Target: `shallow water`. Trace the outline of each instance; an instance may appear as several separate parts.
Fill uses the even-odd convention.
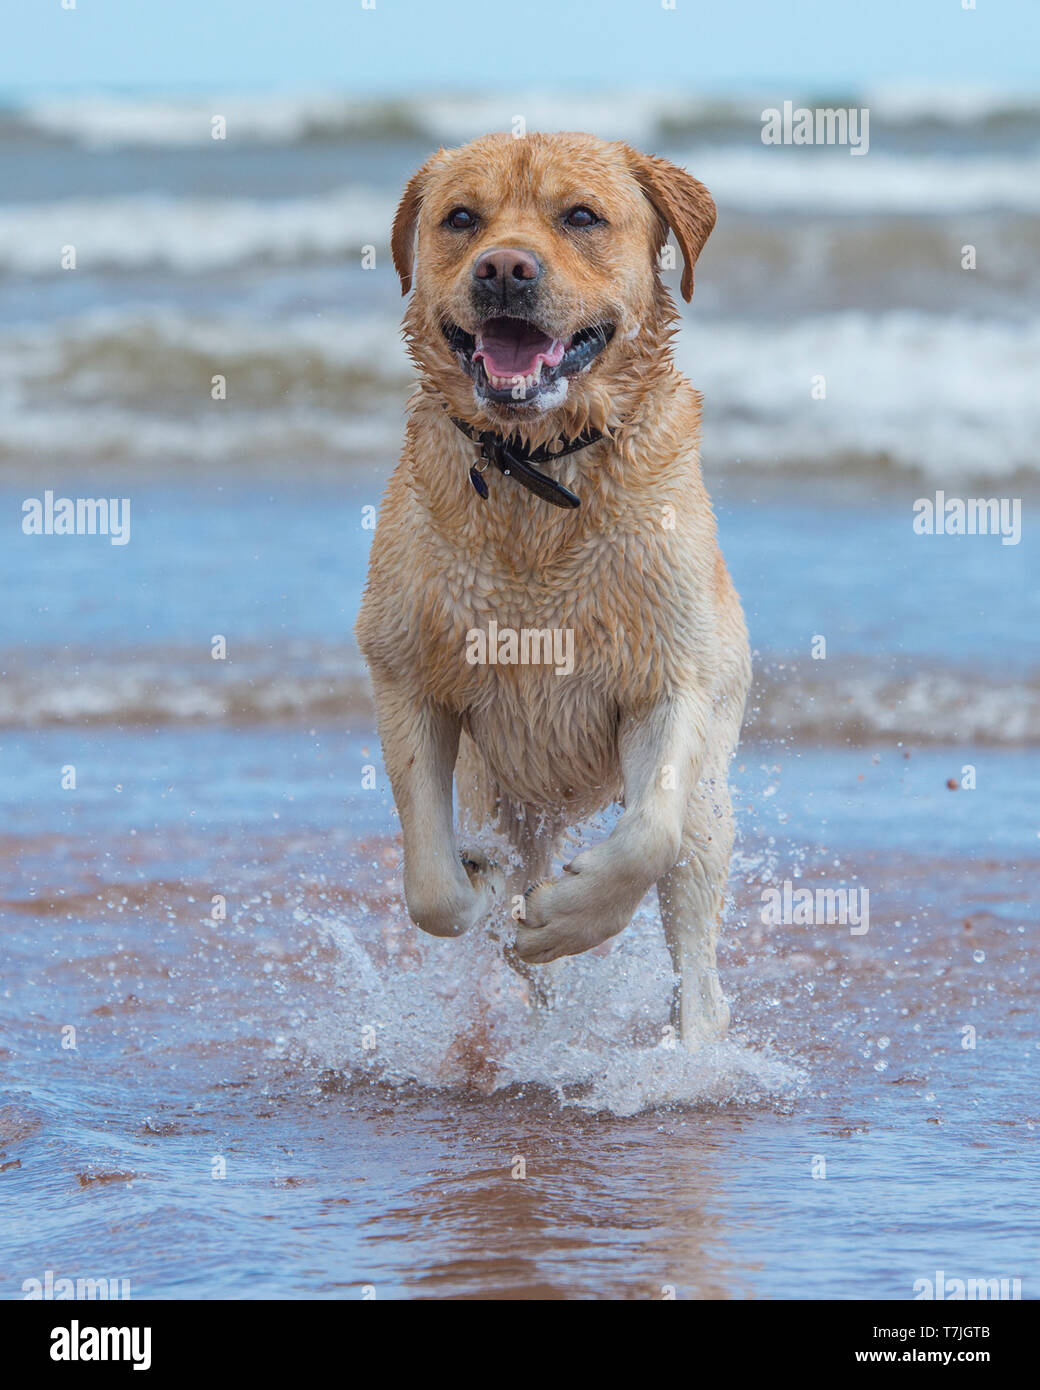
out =
[[[1007,775],[1007,827],[982,854],[964,855],[970,794],[944,789],[947,755],[829,750],[830,802],[818,816],[821,767],[776,772],[776,750],[745,748],[736,780],[743,827],[721,964],[735,1019],[730,1041],[693,1059],[667,1045],[668,961],[651,903],[609,952],[565,962],[555,1011],[536,1013],[486,931],[456,942],[427,939],[408,925],[400,895],[400,853],[384,794],[348,791],[342,773],[364,756],[360,740],[338,729],[267,729],[76,733],[76,744],[100,788],[60,818],[7,805],[0,848],[6,873],[20,866],[4,908],[4,1091],[0,1127],[5,1205],[2,1284],[8,1296],[49,1267],[60,1276],[130,1278],[134,1296],[359,1296],[368,1283],[382,1296],[658,1296],[671,1284],[679,1297],[912,1297],[913,1280],[935,1273],[1036,1278],[1036,1089],[1036,850],[1013,832],[1030,811]],[[785,879],[869,887],[870,929],[763,926],[761,886]],[[930,837],[908,847],[890,809],[893,787],[911,776],[937,793]],[[35,734],[18,784],[39,784],[68,731]],[[862,827],[857,843],[838,851],[837,821]],[[226,899],[226,920],[212,919],[214,893]]]
[[[0,874],[3,912],[0,1286],[8,1297],[43,1276],[129,1278],[134,1296],[378,1296],[641,1297],[912,1297],[915,1279],[949,1276],[1022,1278],[1026,1297],[1036,1289],[1037,986],[1038,748],[1032,653],[1012,644],[1036,605],[1035,547],[913,537],[904,495],[821,497],[813,484],[722,486],[720,531],[748,612],[758,676],[746,740],[732,769],[740,835],[720,962],[734,1017],[730,1041],[693,1058],[668,1046],[669,968],[652,898],[611,950],[563,963],[556,1010],[537,1013],[501,956],[502,922],[457,942],[427,939],[406,922],[396,822],[350,629],[369,539],[356,521],[376,482],[352,478],[133,485],[137,532],[122,550],[99,537],[21,538],[1,562],[33,602],[7,613],[0,706]],[[785,882],[869,891],[869,929],[764,925],[763,890]],[[814,632],[828,634],[827,661],[805,659]],[[226,663],[209,656],[214,630],[229,637]],[[62,792],[59,771],[72,763],[78,786]],[[947,787],[975,768],[975,790]]]

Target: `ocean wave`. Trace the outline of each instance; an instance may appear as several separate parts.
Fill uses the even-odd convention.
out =
[[[392,413],[367,407],[363,413],[354,413],[346,402],[339,410],[323,410],[300,406],[220,414],[216,404],[209,419],[148,416],[139,410],[110,407],[37,409],[7,412],[0,421],[0,464],[6,472],[22,474],[26,466],[36,469],[42,457],[55,470],[93,466],[133,466],[137,474],[168,469],[258,467],[267,463],[298,468],[342,465],[344,461],[371,462],[372,457],[390,458],[401,442],[402,422],[400,409]]]
[[[74,402],[134,403],[145,408],[173,399],[184,405],[201,394],[209,401],[212,375],[218,371],[229,379],[229,394],[257,407],[276,396],[281,406],[296,401],[331,403],[374,389],[393,389],[407,382],[411,374],[397,319],[384,315],[335,312],[279,318],[255,318],[233,315],[196,316],[169,310],[105,311],[63,320],[57,325],[25,325],[9,329],[0,345],[0,383],[26,401],[46,398],[50,403],[59,390]]]
[[[6,674],[0,684],[0,728],[42,728],[58,726],[228,724],[232,725],[317,720],[368,715],[372,702],[360,657],[353,649],[335,652],[320,648],[295,657],[243,651],[232,666],[200,674],[197,653],[167,649],[122,662],[114,654],[102,660],[85,653],[74,663],[75,676],[61,670],[66,658],[27,669],[23,653],[0,660]]]
[[[711,191],[719,207],[755,212],[769,211],[940,215],[996,210],[1021,210],[1034,212],[1040,209],[1040,151],[1014,157],[990,153],[980,156],[927,154],[910,155],[872,152],[862,157],[853,157],[847,149],[788,148],[779,146],[735,149],[705,148],[692,151],[681,160]]]
[[[0,460],[11,462],[42,454],[65,464],[132,461],[143,466],[218,465],[290,459],[328,460],[362,453],[388,455],[399,443],[403,404],[412,378],[397,322],[387,317],[338,314],[280,319],[200,318],[166,311],[119,313],[103,312],[51,325],[11,329],[0,348]],[[227,399],[217,402],[211,397],[213,376],[225,377]]]
[[[1040,104],[1035,91],[1016,91],[988,84],[901,81],[870,84],[863,94],[863,104],[878,112],[886,122],[904,124],[997,125],[1013,121],[1034,121],[1040,119]]]
[[[94,315],[56,325],[11,329],[0,349],[0,458],[11,464],[42,453],[61,463],[132,460],[143,466],[181,465],[192,459],[225,464],[291,457],[330,459],[367,450],[389,459],[397,449],[411,373],[395,317],[337,313],[272,320],[231,316],[206,318],[161,312]],[[1040,427],[1040,324],[909,312],[888,314],[838,313],[774,324],[699,316],[694,312],[677,342],[677,360],[705,398],[704,456],[708,465],[783,471],[845,467],[915,473],[941,480],[1025,476],[1038,471]],[[218,404],[209,398],[212,375],[226,375],[229,399]],[[827,398],[813,399],[810,388],[822,375]]]
[[[437,142],[461,142],[488,130],[509,129],[515,116],[522,113],[529,129],[591,129],[607,137],[646,143],[680,132],[759,128],[762,110],[790,99],[796,105],[867,106],[873,119],[895,126],[939,123],[955,128],[968,124],[992,126],[1013,121],[1040,121],[1040,103],[1033,92],[1018,93],[984,86],[892,85],[829,95],[824,102],[811,92],[764,90],[731,95],[708,94],[697,96],[661,89],[566,93],[534,89],[455,96],[439,93],[361,100],[330,92],[138,98],[96,92],[72,96],[41,96],[8,108],[4,118],[9,129],[67,141],[90,148],[203,146],[212,142],[213,117],[224,116],[230,140],[282,145],[324,140],[410,136]]]
[[[777,325],[693,321],[680,339],[676,358],[705,397],[704,457],[724,465],[729,459],[760,467],[828,467],[853,463],[916,471],[938,478],[997,478],[1035,472],[1040,464],[1040,396],[1035,389],[1040,370],[1040,326],[949,315],[842,313]],[[815,400],[810,391],[822,380],[827,396]]]
[[[75,247],[77,269],[89,273],[165,268],[181,275],[211,273],[242,265],[292,265],[341,260],[369,246],[386,253],[398,192],[357,184],[306,197],[265,199],[140,193],[0,205],[0,270],[42,276],[62,274],[63,247]],[[1033,216],[1040,212],[1040,152],[1016,158],[990,156],[968,157],[871,155],[860,160],[836,151],[706,147],[688,153],[684,162],[711,190],[722,213],[894,214],[928,216],[1004,211]],[[785,226],[774,230],[777,240],[789,242],[795,232]],[[989,262],[999,266],[1000,248],[990,243]]]
[[[7,673],[0,685],[0,727],[28,729],[72,725],[244,725],[273,722],[312,722],[333,719],[371,725],[374,711],[363,664],[355,648],[303,646],[291,657],[237,649],[234,667],[199,668],[197,653],[170,649],[134,658],[81,656],[75,663],[67,653],[47,662],[38,653],[29,667],[24,651],[0,660]],[[827,746],[872,744],[1032,746],[1040,744],[1040,673],[1002,680],[991,675],[932,666],[897,674],[860,661],[833,675],[817,666],[759,661],[745,725],[745,738]]]
[[[296,144],[333,135],[341,137],[401,129],[390,103],[371,104],[332,94],[322,94],[148,98],[120,97],[102,93],[77,96],[37,97],[9,110],[7,117],[10,128],[39,133],[90,148],[137,147],[179,148],[213,144],[214,118],[223,117],[228,139],[265,144]],[[406,129],[419,129],[412,122]]]
[[[859,661],[845,674],[829,675],[795,664],[766,662],[757,671],[745,731],[752,738],[778,738],[796,744],[846,744],[899,743],[922,746],[963,745],[1034,746],[1040,742],[1040,673],[1002,680],[976,672],[932,667],[897,675]]]
[[[368,245],[387,246],[395,201],[390,195],[357,185],[312,198],[265,200],[139,194],[12,204],[0,207],[0,268],[27,274],[67,273],[59,265],[64,246],[75,247],[77,270],[89,272],[164,267],[185,275],[210,272],[245,263],[285,264],[343,257]]]

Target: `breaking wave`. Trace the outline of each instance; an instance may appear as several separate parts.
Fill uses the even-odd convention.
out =
[[[68,725],[246,725],[271,722],[372,721],[372,704],[360,655],[351,647],[310,646],[301,642],[291,656],[237,647],[234,665],[200,666],[197,652],[171,648],[121,661],[116,654],[77,659],[64,651],[47,662],[46,651],[34,653],[34,667],[26,667],[24,654],[0,653],[0,727],[25,729]],[[1040,672],[1016,679],[933,666],[897,675],[862,661],[842,674],[764,660],[760,661],[745,726],[745,739],[782,739],[795,744],[843,745],[900,742],[915,745],[955,745],[1032,746],[1040,744]]]
[[[251,464],[263,459],[336,459],[366,449],[391,459],[399,443],[403,405],[413,376],[395,319],[382,315],[329,314],[276,320],[235,316],[204,318],[158,311],[96,314],[57,325],[11,328],[0,351],[0,460],[42,455],[57,464],[131,460],[140,468],[196,461]],[[693,316],[677,342],[677,362],[705,396],[704,457],[711,467],[741,466],[773,471],[859,467],[925,475],[946,484],[952,477],[994,479],[1035,474],[1040,466],[1040,394],[1040,325],[995,319],[979,320],[906,311],[880,315],[846,312],[775,323]],[[213,373],[227,375],[230,398],[217,407],[209,395]],[[809,387],[818,373],[826,379],[826,400],[813,400]]]
[[[0,207],[0,271],[44,276],[61,274],[62,247],[75,246],[78,269],[90,273],[165,268],[180,274],[212,273],[247,264],[292,265],[355,257],[365,245],[386,251],[398,193],[359,184],[298,198],[259,198],[140,193],[6,204]],[[926,217],[1011,212],[1034,218],[1040,211],[1040,153],[1012,157],[870,155],[868,160],[850,158],[847,152],[735,149],[708,147],[688,153],[683,160],[710,188],[723,213],[871,214]],[[791,228],[777,227],[774,240],[791,242]],[[988,265],[999,264],[999,247],[989,244]]]
[[[573,94],[533,90],[500,95],[469,92],[462,98],[429,92],[409,98],[359,100],[330,92],[166,98],[119,97],[102,93],[34,98],[3,113],[7,131],[41,135],[91,148],[204,146],[210,143],[214,115],[225,117],[229,139],[287,145],[333,140],[413,137],[438,142],[462,141],[488,130],[508,129],[516,111],[522,111],[530,129],[593,129],[606,137],[648,142],[680,134],[712,134],[758,128],[762,110],[790,97],[796,105],[821,105],[814,93],[764,91],[735,96],[707,95],[696,97],[672,91],[627,89],[619,92],[581,92]],[[1034,94],[981,87],[902,84],[831,95],[822,104],[830,106],[868,106],[873,119],[893,127],[944,126],[954,130],[967,124],[993,128],[1040,120],[1040,107]]]
[[[161,266],[183,274],[210,272],[249,262],[284,264],[343,257],[370,243],[385,245],[395,205],[391,196],[363,187],[347,187],[329,194],[297,199],[220,198],[139,193],[101,198],[74,198],[48,202],[8,204],[0,208],[0,269],[40,275],[60,273],[61,247],[75,246],[77,270],[133,270]]]

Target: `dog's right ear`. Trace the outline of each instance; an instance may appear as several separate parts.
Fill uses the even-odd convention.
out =
[[[392,224],[391,251],[394,266],[400,278],[402,295],[407,295],[411,287],[414,257],[414,247],[417,224],[428,179],[433,163],[444,151],[439,151],[409,179]]]

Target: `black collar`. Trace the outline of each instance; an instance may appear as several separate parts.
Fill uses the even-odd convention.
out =
[[[514,435],[506,439],[490,431],[479,432],[457,417],[449,417],[454,425],[471,440],[480,445],[483,464],[474,463],[469,472],[470,479],[479,496],[485,500],[489,494],[487,483],[483,475],[489,463],[494,463],[503,475],[514,478],[525,488],[543,500],[562,508],[574,509],[580,506],[580,499],[571,491],[534,465],[548,463],[596,443],[604,436],[597,430],[588,430],[574,439],[557,441],[558,447],[552,450],[546,445],[532,450],[526,449]]]

